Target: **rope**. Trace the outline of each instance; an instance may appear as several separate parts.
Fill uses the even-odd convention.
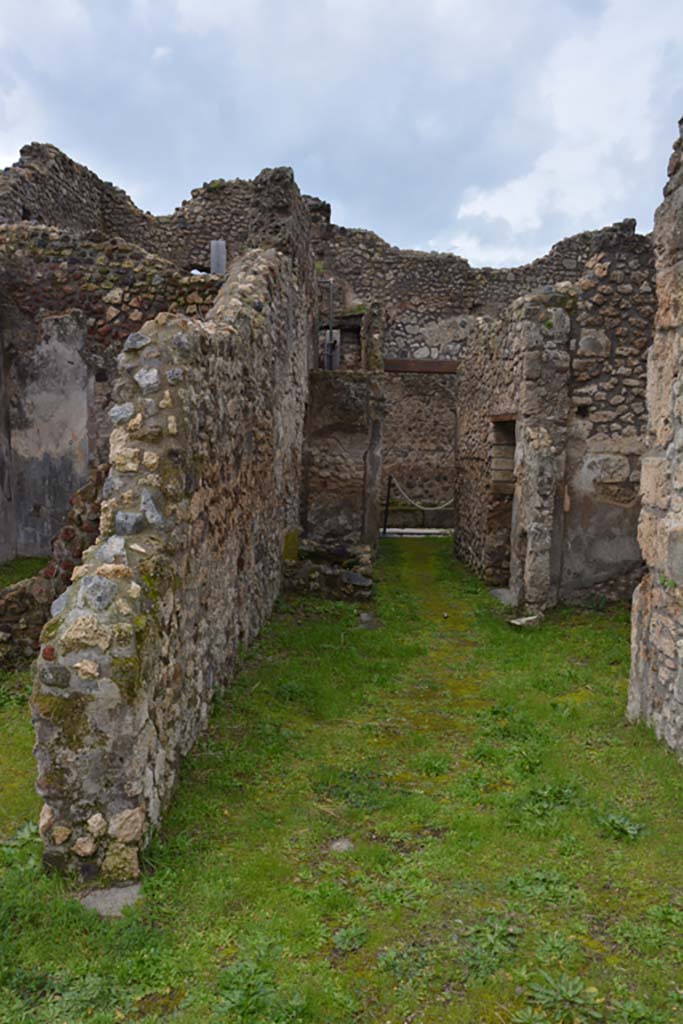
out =
[[[452,505],[454,499],[452,498],[443,504],[436,506],[424,506],[408,496],[395,477],[392,476],[392,482],[405,500],[410,504],[423,511],[436,511],[445,509]]]

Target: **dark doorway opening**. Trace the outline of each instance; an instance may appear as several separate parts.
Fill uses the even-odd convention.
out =
[[[490,583],[500,586],[505,586],[509,583],[510,571],[511,536],[515,487],[515,467],[516,421],[511,418],[497,418],[492,421],[491,432],[490,471],[490,495],[487,524],[487,577]]]

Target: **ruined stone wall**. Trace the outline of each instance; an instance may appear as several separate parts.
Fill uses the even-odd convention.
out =
[[[680,136],[674,144],[663,201],[655,215],[654,241],[656,257],[657,307],[655,339],[648,357],[647,404],[648,417],[647,446],[642,468],[642,507],[638,536],[648,571],[634,594],[632,621],[632,660],[628,715],[631,721],[643,720],[653,727],[657,735],[678,752],[683,752],[683,521],[683,476],[681,472],[683,441],[682,369],[683,365],[683,177],[683,122],[679,123]]]
[[[45,313],[61,313],[69,309],[80,309],[85,314],[89,337],[88,357],[93,369],[101,373],[111,373],[120,347],[126,337],[146,320],[164,310],[204,316],[215,300],[222,279],[208,275],[184,275],[170,262],[145,251],[138,246],[116,238],[96,241],[69,231],[29,224],[0,225],[0,263],[4,268],[5,289],[19,311],[34,319]]]
[[[501,318],[477,317],[471,341],[461,352],[456,380],[456,424],[454,514],[454,542],[456,555],[489,583],[506,583],[509,572],[509,559],[512,501],[511,489],[498,493],[493,489],[494,425],[496,421],[514,421],[518,415],[524,341],[523,333],[518,329],[519,316],[516,310],[508,309]]]
[[[259,216],[259,177],[253,181],[215,179],[192,191],[191,197],[169,215],[155,216],[141,211],[123,191],[72,160],[54,146],[34,143],[22,148],[20,159],[16,164],[0,173],[0,223],[13,224],[29,222],[59,227],[77,235],[92,233],[109,238],[116,237],[170,261],[185,271],[210,269],[210,241],[218,238],[226,240],[229,259],[238,255],[254,244],[254,221]]]
[[[509,583],[518,602],[540,608],[552,606],[559,600],[584,600],[598,587],[611,596],[628,596],[638,575],[641,560],[636,537],[640,459],[643,443],[645,356],[653,332],[652,250],[647,238],[635,236],[624,250],[618,239],[591,257],[579,282],[561,284],[515,301],[499,320],[477,320],[478,335],[461,352],[457,390],[456,553],[492,583]],[[514,474],[507,463],[514,445]]]
[[[620,597],[630,597],[642,561],[637,540],[640,468],[645,432],[646,353],[652,341],[655,303],[653,250],[649,239],[637,236],[627,250],[617,246],[600,250],[588,262],[584,274],[576,285],[576,305],[570,350],[571,366],[564,505],[562,568],[558,594],[562,600],[571,600],[587,588],[624,578]]]
[[[383,374],[318,370],[311,373],[308,408],[306,415],[304,461],[304,480],[302,496],[302,529],[306,540],[326,550],[351,549],[359,545],[375,545],[379,528],[380,483],[382,470]]]
[[[139,873],[139,849],[169,800],[181,758],[206,724],[213,694],[229,682],[239,645],[253,639],[269,612],[279,589],[284,536],[299,523],[300,468],[310,340],[313,330],[310,278],[288,255],[258,249],[234,265],[208,321],[162,313],[126,341],[112,409],[111,468],[104,491],[100,534],[43,634],[32,705],[37,737],[38,788],[45,799],[40,825],[49,864],[76,868],[84,878],[131,879]]]
[[[52,539],[62,524],[71,496],[86,480],[90,463],[89,418],[94,405],[94,382],[83,355],[86,342],[86,330],[83,316],[79,313],[66,313],[58,316],[49,316],[39,320],[37,345],[21,354],[25,357],[14,362],[10,383],[12,406],[10,439],[16,550],[20,555],[41,555],[49,551]]]
[[[423,505],[436,506],[452,500],[455,486],[455,432],[456,378],[454,374],[440,373],[390,373],[385,374],[382,381],[385,409],[383,429],[383,471],[381,488],[382,502],[385,496],[388,474],[392,475],[409,496]],[[406,504],[395,489],[390,525],[396,526],[425,525],[447,527],[452,525],[453,515],[452,507],[441,512],[424,514]]]
[[[8,561],[16,556],[16,533],[11,465],[10,424],[10,411],[9,394],[7,378],[9,369],[8,362],[5,356],[2,332],[0,332],[0,523],[4,524],[0,532],[0,562]],[[0,318],[4,302],[4,296],[0,294]]]
[[[0,591],[0,667],[4,668],[15,663],[34,656],[38,648],[41,629],[50,616],[53,603],[69,585],[74,568],[80,564],[83,553],[94,541],[99,529],[101,492],[107,467],[103,466],[91,471],[85,484],[69,497],[68,513],[51,543],[51,553],[48,563],[35,577],[22,580]]]
[[[110,426],[105,415],[114,376],[116,356],[126,336],[148,318],[165,309],[203,315],[212,305],[221,282],[218,277],[181,275],[172,264],[121,241],[95,242],[55,229],[26,225],[0,226],[0,263],[3,269],[4,300],[0,312],[0,346],[4,354],[4,471],[3,493],[12,494],[11,513],[0,520],[0,534],[6,555],[45,555],[68,510],[68,498],[87,479],[88,469],[106,459]]]
[[[477,334],[477,316],[484,314],[500,314],[513,299],[559,281],[578,281],[588,259],[597,252],[618,247],[625,251],[639,244],[633,219],[597,231],[581,233],[557,243],[547,255],[523,266],[508,269],[474,268],[462,257],[449,254],[401,250],[391,246],[371,231],[343,228],[326,222],[330,209],[319,201],[308,198],[314,222],[316,256],[321,276],[333,278],[339,285],[345,308],[363,310],[373,299],[385,305],[387,318],[385,357],[456,358]]]

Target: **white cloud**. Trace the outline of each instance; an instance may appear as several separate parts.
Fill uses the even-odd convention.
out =
[[[173,52],[171,48],[167,46],[158,45],[153,49],[151,57],[154,62],[161,62],[169,58]]]
[[[18,160],[20,147],[28,141],[40,139],[44,134],[45,121],[41,108],[36,98],[25,84],[15,83],[8,87],[0,87],[0,168],[7,167]]]
[[[458,220],[500,221],[517,233],[537,231],[548,217],[559,215],[580,226],[597,225],[615,202],[629,195],[635,166],[652,156],[660,97],[673,94],[677,86],[672,50],[683,59],[683,22],[679,0],[662,0],[646,6],[639,0],[610,0],[593,31],[580,30],[551,49],[542,65],[536,84],[536,99],[548,141],[527,172],[489,188],[468,189],[458,211]]]
[[[89,29],[91,22],[87,7],[82,0],[30,0],[30,8],[24,0],[0,0],[0,51],[5,50],[20,54],[45,68],[63,67],[68,61],[68,54],[61,46],[66,42],[72,47],[82,34]]]
[[[534,245],[525,246],[514,243],[483,241],[477,234],[463,231],[449,238],[431,238],[426,248],[431,250],[451,252],[466,259],[474,266],[511,267],[528,263],[539,255]]]

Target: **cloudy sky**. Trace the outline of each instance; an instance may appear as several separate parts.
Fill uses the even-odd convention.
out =
[[[332,201],[334,222],[371,228],[397,246],[455,251],[479,265],[513,265],[541,255],[558,238],[632,215],[649,232],[683,102],[683,1],[677,0],[0,0],[0,167],[13,162],[25,141],[49,141],[128,191],[141,208],[167,214],[198,184],[216,177],[253,177],[263,166],[292,165],[301,189]]]

